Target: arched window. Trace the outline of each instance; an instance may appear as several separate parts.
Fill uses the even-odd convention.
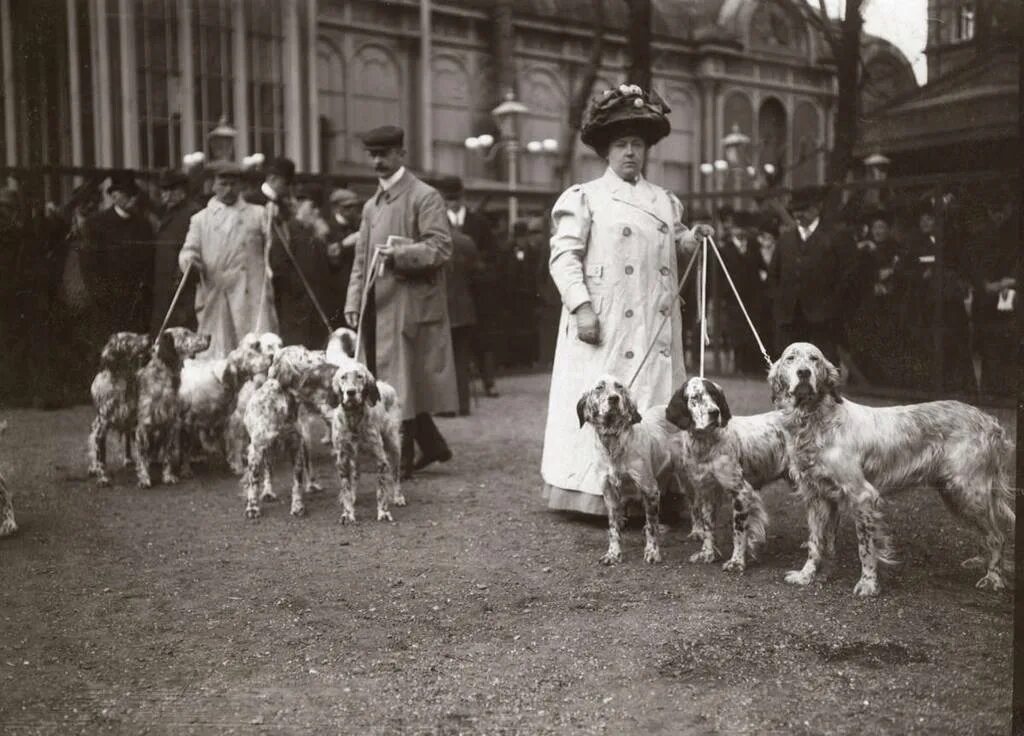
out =
[[[693,98],[687,89],[680,85],[670,85],[660,90],[671,110],[669,117],[671,128],[671,133],[654,147],[651,164],[648,168],[648,174],[652,181],[678,194],[690,192],[691,186],[694,154],[693,147],[696,114]]]
[[[323,164],[322,169],[327,173],[345,158],[346,123],[345,114],[345,69],[344,60],[339,50],[329,40],[321,38],[318,42],[318,106],[321,117],[321,155]]]
[[[759,112],[757,141],[758,147],[758,161],[761,165],[769,163],[778,169],[785,161],[788,142],[786,112],[781,102],[776,97],[769,97],[762,102]]]
[[[404,119],[401,98],[401,81],[399,67],[391,51],[381,46],[369,45],[361,47],[352,60],[352,80],[351,111],[348,127],[353,134],[384,125],[401,125]],[[349,160],[362,161],[362,150],[351,135],[349,141]]]
[[[434,166],[440,172],[462,174],[466,171],[466,150],[464,144],[465,139],[474,134],[471,128],[472,117],[469,89],[469,78],[463,59],[447,54],[434,56],[432,80],[434,155]]]
[[[799,101],[796,106],[793,119],[792,140],[790,158],[790,183],[794,188],[818,183],[820,166],[823,154],[821,137],[820,116],[817,108],[809,101]]]
[[[542,140],[546,138],[559,139],[568,111],[566,93],[551,69],[535,68],[526,74],[521,81],[521,91],[524,104],[530,109],[521,122],[520,141]],[[543,185],[555,184],[555,168],[549,155],[524,154],[521,159],[521,181],[528,184]]]

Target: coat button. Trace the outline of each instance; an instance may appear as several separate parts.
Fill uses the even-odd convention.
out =
[[[625,354],[625,358],[629,359],[633,359],[634,355],[633,351],[626,351]]]
[[[660,270],[661,275],[665,276],[669,275],[669,268],[663,266]]]
[[[627,237],[631,235],[631,229],[627,226],[623,228],[622,232],[623,236]]]
[[[625,268],[625,272],[627,275],[631,275],[634,271],[633,267],[631,265],[627,265]]]
[[[628,309],[625,311],[625,315],[628,319],[629,318],[633,317],[634,313],[632,309]]]
[[[668,230],[667,224],[663,223],[659,226],[659,231],[662,233],[666,233]]]
[[[659,311],[661,315],[666,316],[669,314],[669,308],[667,307],[662,307]]]
[[[661,355],[665,357],[670,357],[671,353],[670,349],[666,348],[660,351]]]

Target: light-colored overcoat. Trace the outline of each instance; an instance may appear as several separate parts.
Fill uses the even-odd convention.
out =
[[[437,191],[407,171],[387,191],[381,190],[365,204],[346,301],[345,312],[362,312],[364,296],[371,276],[370,266],[376,246],[385,244],[390,236],[404,236],[414,242],[398,246],[390,264],[374,266],[373,284],[376,336],[375,345],[376,377],[394,386],[401,400],[404,420],[413,419],[417,414],[455,411],[458,405],[444,266],[452,254],[452,243],[444,202]],[[360,358],[365,359],[365,346],[360,344]]]
[[[636,185],[625,182],[609,168],[601,178],[571,187],[560,196],[552,212],[554,225],[549,268],[563,303],[557,338],[542,459],[542,476],[548,487],[583,493],[567,505],[551,499],[553,506],[604,514],[601,479],[590,426],[580,427],[575,406],[580,398],[603,374],[612,374],[626,384],[630,381],[653,342],[653,347],[631,390],[641,413],[653,405],[666,404],[685,379],[680,306],[675,297],[678,286],[680,256],[688,256],[695,244],[689,231],[682,223],[682,205],[675,196],[641,178]],[[589,300],[600,322],[601,342],[595,346],[578,340],[573,311]]]
[[[211,346],[199,357],[215,359],[226,357],[244,335],[257,329],[258,322],[260,332],[278,332],[278,322],[274,306],[273,285],[264,277],[268,268],[265,251],[265,211],[263,207],[246,202],[240,197],[230,206],[213,197],[205,208],[192,216],[184,244],[179,255],[179,266],[183,272],[192,254],[197,254],[203,266],[203,272],[195,293],[195,308],[199,332],[211,334]]]

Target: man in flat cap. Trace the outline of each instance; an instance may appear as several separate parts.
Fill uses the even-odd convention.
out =
[[[445,463],[452,455],[430,415],[457,410],[457,397],[444,267],[452,253],[452,243],[442,195],[406,170],[403,129],[388,125],[365,133],[361,138],[380,183],[377,193],[365,204],[345,306],[346,321],[354,329],[362,321],[360,350],[373,374],[395,386],[403,407],[402,476],[411,477],[412,471],[436,461]],[[414,442],[420,445],[421,457],[414,461]]]
[[[199,332],[211,334],[211,346],[202,354],[204,358],[224,358],[247,332],[278,332],[278,324],[267,258],[268,243],[264,226],[266,214],[262,206],[246,202],[240,197],[241,169],[235,163],[223,162],[213,166],[213,196],[205,208],[193,216],[178,261],[182,274],[191,267],[199,276],[194,302]]]
[[[111,175],[107,192],[113,205],[93,216],[83,226],[83,242],[79,255],[82,277],[93,300],[95,339],[103,342],[111,333],[119,331],[148,332],[152,292],[153,264],[153,230],[149,220],[137,210],[141,191],[129,171]]]
[[[158,180],[162,203],[158,226],[154,241],[154,267],[153,304],[150,323],[150,331],[152,335],[160,328],[181,279],[181,274],[178,265],[178,255],[187,234],[191,217],[199,210],[188,197],[189,177],[181,171],[169,170],[163,172]],[[182,292],[168,322],[168,326],[184,326],[194,329],[196,324],[194,308],[195,284],[197,277],[193,276]]]
[[[781,350],[793,342],[810,342],[818,346],[830,362],[839,366],[838,341],[840,315],[835,294],[845,292],[851,273],[845,254],[852,249],[843,239],[848,236],[834,225],[821,219],[823,203],[828,190],[815,186],[794,191],[789,207],[797,227],[782,232],[778,241],[773,282],[776,286],[773,307],[778,345]]]
[[[328,230],[327,239],[327,254],[332,282],[339,285],[337,289],[337,302],[332,300],[330,309],[324,305],[328,315],[333,321],[342,316],[336,312],[344,312],[344,304],[353,263],[360,225],[362,204],[358,195],[349,189],[340,188],[334,190],[330,196],[330,213],[327,218]]]

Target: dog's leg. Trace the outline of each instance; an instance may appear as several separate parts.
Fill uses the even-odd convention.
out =
[[[149,434],[144,425],[140,424],[136,431],[134,452],[138,486],[141,488],[152,488],[152,483],[149,472],[150,452],[150,442]]]
[[[176,421],[168,428],[162,452],[163,458],[162,482],[167,485],[173,485],[179,483],[179,478],[175,471],[180,464],[181,454],[181,429]]]
[[[401,449],[400,430],[397,424],[388,424],[381,432],[381,436],[385,453],[391,469],[392,504],[399,507],[404,507],[407,503],[401,489]]]
[[[96,478],[99,486],[110,486],[110,479],[106,472],[106,440],[109,427],[108,423],[101,415],[97,415],[92,424],[88,442],[88,459],[89,465],[88,474]]]
[[[608,549],[604,556],[599,560],[602,565],[611,565],[622,561],[622,557],[620,540],[621,532],[625,524],[625,515],[621,495],[621,481],[610,474],[605,479],[603,495],[608,515]]]
[[[259,487],[263,479],[264,473],[269,469],[264,467],[266,461],[265,453],[253,443],[248,447],[246,471],[242,479],[243,489],[246,495],[246,501],[245,514],[246,518],[255,520],[261,516],[261,511],[259,497]]]
[[[308,460],[308,449],[304,438],[300,435],[289,440],[289,448],[293,463],[293,479],[290,514],[294,516],[303,516],[305,512],[304,500],[303,495],[308,478],[307,474]]]
[[[660,525],[659,521],[660,507],[660,489],[655,479],[651,477],[647,486],[640,488],[641,495],[645,513],[645,524],[644,528],[645,542],[644,559],[645,563],[652,564],[661,562],[659,543]]]
[[[815,578],[822,566],[822,559],[827,553],[830,544],[834,550],[834,535],[830,543],[830,528],[834,530],[838,522],[838,508],[835,502],[817,495],[808,501],[807,515],[808,521],[808,557],[802,569],[787,572],[784,579],[787,583],[804,586],[810,584]]]
[[[355,522],[354,505],[358,481],[357,456],[357,445],[351,438],[339,438],[336,433],[334,439],[335,443],[336,465],[339,476],[339,492],[338,499],[342,509],[341,520],[343,524]]]
[[[885,527],[883,515],[880,508],[881,499],[876,489],[865,480],[856,502],[856,529],[858,540],[858,551],[862,569],[861,576],[854,589],[854,594],[863,597],[876,596],[880,590],[878,580],[877,567],[880,562],[891,564],[895,562],[890,546],[889,537]]]
[[[131,431],[122,432],[124,459],[124,468],[129,470],[133,467],[134,461],[133,462],[132,439],[133,439]]]
[[[720,553],[715,544],[714,539],[717,511],[717,495],[713,489],[705,488],[697,488],[695,492],[694,503],[691,510],[692,522],[692,530],[690,536],[699,539],[701,543],[701,549],[689,557],[689,561],[693,563],[711,563],[720,558]]]
[[[316,419],[317,415],[307,414],[304,419],[300,420],[300,428],[302,436],[302,440],[306,448],[305,453],[305,481],[307,493],[317,493],[323,491],[322,487],[317,481],[314,468],[309,449],[312,445],[312,440],[311,425]]]
[[[181,426],[178,432],[178,457],[177,466],[179,470],[180,477],[186,479],[192,479],[194,475],[191,464],[193,454],[195,447],[194,439],[198,430],[188,419],[182,421]]]
[[[389,509],[389,503],[394,494],[392,486],[393,480],[393,469],[389,461],[388,455],[384,447],[383,439],[379,431],[372,429],[367,431],[366,446],[375,460],[377,469],[377,491],[376,495],[377,507],[377,521],[394,521]]]
[[[731,558],[723,564],[723,570],[731,572],[744,572],[748,553],[753,557],[755,547],[765,541],[766,533],[767,515],[760,495],[745,480],[741,480],[741,484],[733,493],[733,550]]]
[[[8,489],[4,477],[0,474],[0,537],[8,536],[16,532],[18,527],[15,521],[13,507]]]
[[[938,486],[943,499],[954,515],[967,522],[980,536],[984,553],[964,561],[961,565],[966,568],[985,568],[985,574],[976,584],[977,588],[998,591],[1007,588],[1009,583],[1008,574],[1012,575],[1013,563],[1005,554],[1006,538],[1005,528],[1013,529],[1015,520],[1012,509],[1012,497],[1009,491],[1001,491],[1002,484],[999,479],[986,478],[979,487],[972,488],[965,483],[955,482],[945,486]],[[980,476],[985,477],[982,470]]]

